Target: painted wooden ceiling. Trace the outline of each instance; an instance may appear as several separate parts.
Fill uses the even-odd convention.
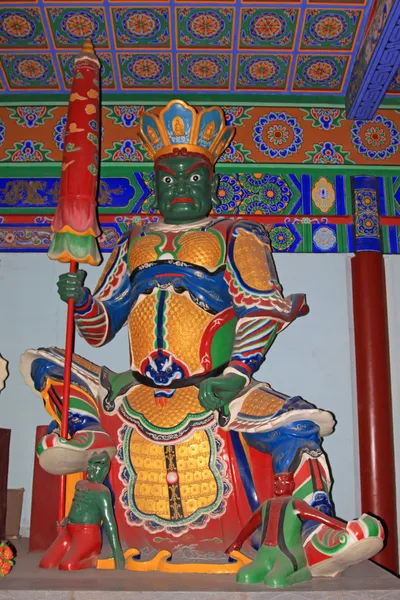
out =
[[[81,1],[33,0],[27,2],[0,2],[0,89],[6,92],[39,92],[56,93],[68,91],[72,80],[73,61],[84,39],[91,38],[102,64],[102,86],[104,92],[200,92],[213,94],[234,92],[308,95],[345,95],[352,68],[370,16],[373,0],[343,0],[339,2],[315,0],[293,0],[285,2],[234,0],[202,1],[172,0],[144,2],[93,0],[88,4]],[[389,93],[400,93],[400,76],[392,81]]]

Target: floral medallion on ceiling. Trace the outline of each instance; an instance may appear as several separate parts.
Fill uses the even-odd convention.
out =
[[[230,56],[225,54],[195,54],[183,53],[179,55],[179,85],[180,89],[202,89],[211,87],[221,89],[229,89],[230,61]]]
[[[3,68],[9,90],[42,89],[48,90],[55,89],[59,89],[59,83],[56,74],[53,58],[51,54],[46,53],[34,55],[28,54],[8,54],[4,53],[0,55],[0,60]]]
[[[354,42],[354,31],[357,30],[362,15],[362,11],[358,9],[346,10],[331,10],[309,9],[306,12],[301,45],[301,49],[332,49],[351,50]]]
[[[38,8],[27,8],[15,11],[10,8],[2,8],[0,11],[0,48],[15,47],[23,47],[48,48],[47,41],[42,22],[40,12]]]
[[[152,8],[112,8],[112,17],[114,37],[114,41],[116,48],[148,48],[152,47],[157,48],[170,48],[171,44],[169,25],[169,9],[163,7],[159,8]]]
[[[162,53],[152,54],[135,54],[131,53],[118,53],[119,67],[123,89],[172,89],[172,62],[171,55]]]
[[[328,92],[337,91],[341,91],[343,84],[349,57],[338,55],[299,55],[297,61],[296,74],[294,82],[293,90],[299,91],[304,90],[315,90]]]
[[[115,84],[114,73],[111,53],[107,52],[97,52],[97,55],[100,61],[101,67],[102,90],[111,89],[115,89],[116,85]],[[76,57],[76,53],[58,53],[57,57],[62,75],[64,84],[66,88],[70,88],[72,84],[74,63]]]
[[[243,89],[284,90],[287,86],[287,79],[288,67],[290,63],[290,55],[256,55],[240,54],[238,57],[238,63],[236,89]]]
[[[83,39],[90,38],[97,48],[109,47],[108,35],[106,24],[105,9],[100,7],[93,7],[84,9],[51,7],[46,9],[53,37],[54,43],[56,48],[81,47]]]
[[[91,38],[101,62],[102,89],[105,93],[156,90],[161,93],[202,92],[212,93],[243,91],[257,95],[262,90],[271,94],[287,93],[344,95],[348,76],[352,69],[368,20],[373,0],[291,0],[284,2],[237,0],[160,0],[155,4],[149,0],[93,0],[90,4],[75,0],[28,0],[24,3],[13,0],[2,0],[0,8],[0,88],[7,92],[24,91],[56,93],[70,89],[74,59],[85,39]],[[400,93],[400,70],[390,87],[389,93]]]
[[[197,48],[209,48],[214,47],[224,49],[231,49],[233,41],[233,29],[234,9],[225,7],[218,9],[213,9],[183,8],[176,8],[176,19],[179,33],[177,41],[178,48],[186,49]]]
[[[267,10],[258,8],[243,8],[241,14],[240,48],[249,48],[292,49],[294,44],[299,13],[298,9]]]

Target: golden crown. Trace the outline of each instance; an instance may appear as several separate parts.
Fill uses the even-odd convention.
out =
[[[155,161],[164,155],[173,153],[175,149],[186,149],[188,153],[203,154],[213,165],[217,160],[224,151],[234,136],[235,128],[230,126],[226,126],[224,113],[221,108],[215,106],[203,110],[199,113],[193,108],[181,100],[172,100],[163,108],[158,116],[145,111],[140,118],[140,137],[151,159]]]

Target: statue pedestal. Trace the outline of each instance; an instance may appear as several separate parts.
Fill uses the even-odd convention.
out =
[[[233,575],[176,575],[161,573],[135,573],[127,571],[99,571],[91,570],[76,572],[66,572],[38,569],[41,553],[28,553],[28,540],[19,540],[17,544],[18,555],[16,565],[11,574],[1,581],[1,600],[41,600],[45,598],[58,600],[131,600],[137,597],[145,600],[194,600],[273,600],[282,590],[267,589],[263,585],[249,586],[237,585]],[[400,600],[400,580],[371,562],[365,562],[348,569],[342,576],[331,579],[316,579],[283,590],[285,600],[337,600],[379,600],[383,598],[393,600]]]

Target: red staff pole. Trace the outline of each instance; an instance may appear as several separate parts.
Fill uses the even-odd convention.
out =
[[[64,374],[63,399],[61,421],[61,437],[66,439],[68,435],[68,419],[71,375],[72,360],[74,345],[74,332],[75,328],[74,319],[74,309],[75,303],[74,299],[68,299],[66,334],[65,351]],[[61,475],[59,483],[58,518],[59,525],[61,524],[65,516],[66,494],[66,475]],[[71,260],[69,272],[76,273],[78,268],[78,263]]]
[[[93,46],[90,40],[84,43],[81,54],[76,57],[65,132],[64,150],[60,184],[60,196],[52,227],[54,234],[51,246],[48,253],[50,259],[69,264],[69,273],[77,273],[78,263],[96,265],[101,263],[101,257],[96,239],[101,233],[97,222],[96,203],[99,164],[100,96],[99,82],[100,72],[100,64],[95,55]],[[61,438],[68,439],[68,420],[71,380],[71,374],[74,340],[74,300],[69,298],[68,303],[65,354],[64,383],[60,422]],[[58,516],[59,524],[64,520],[66,505],[66,474],[60,477],[59,491]]]

